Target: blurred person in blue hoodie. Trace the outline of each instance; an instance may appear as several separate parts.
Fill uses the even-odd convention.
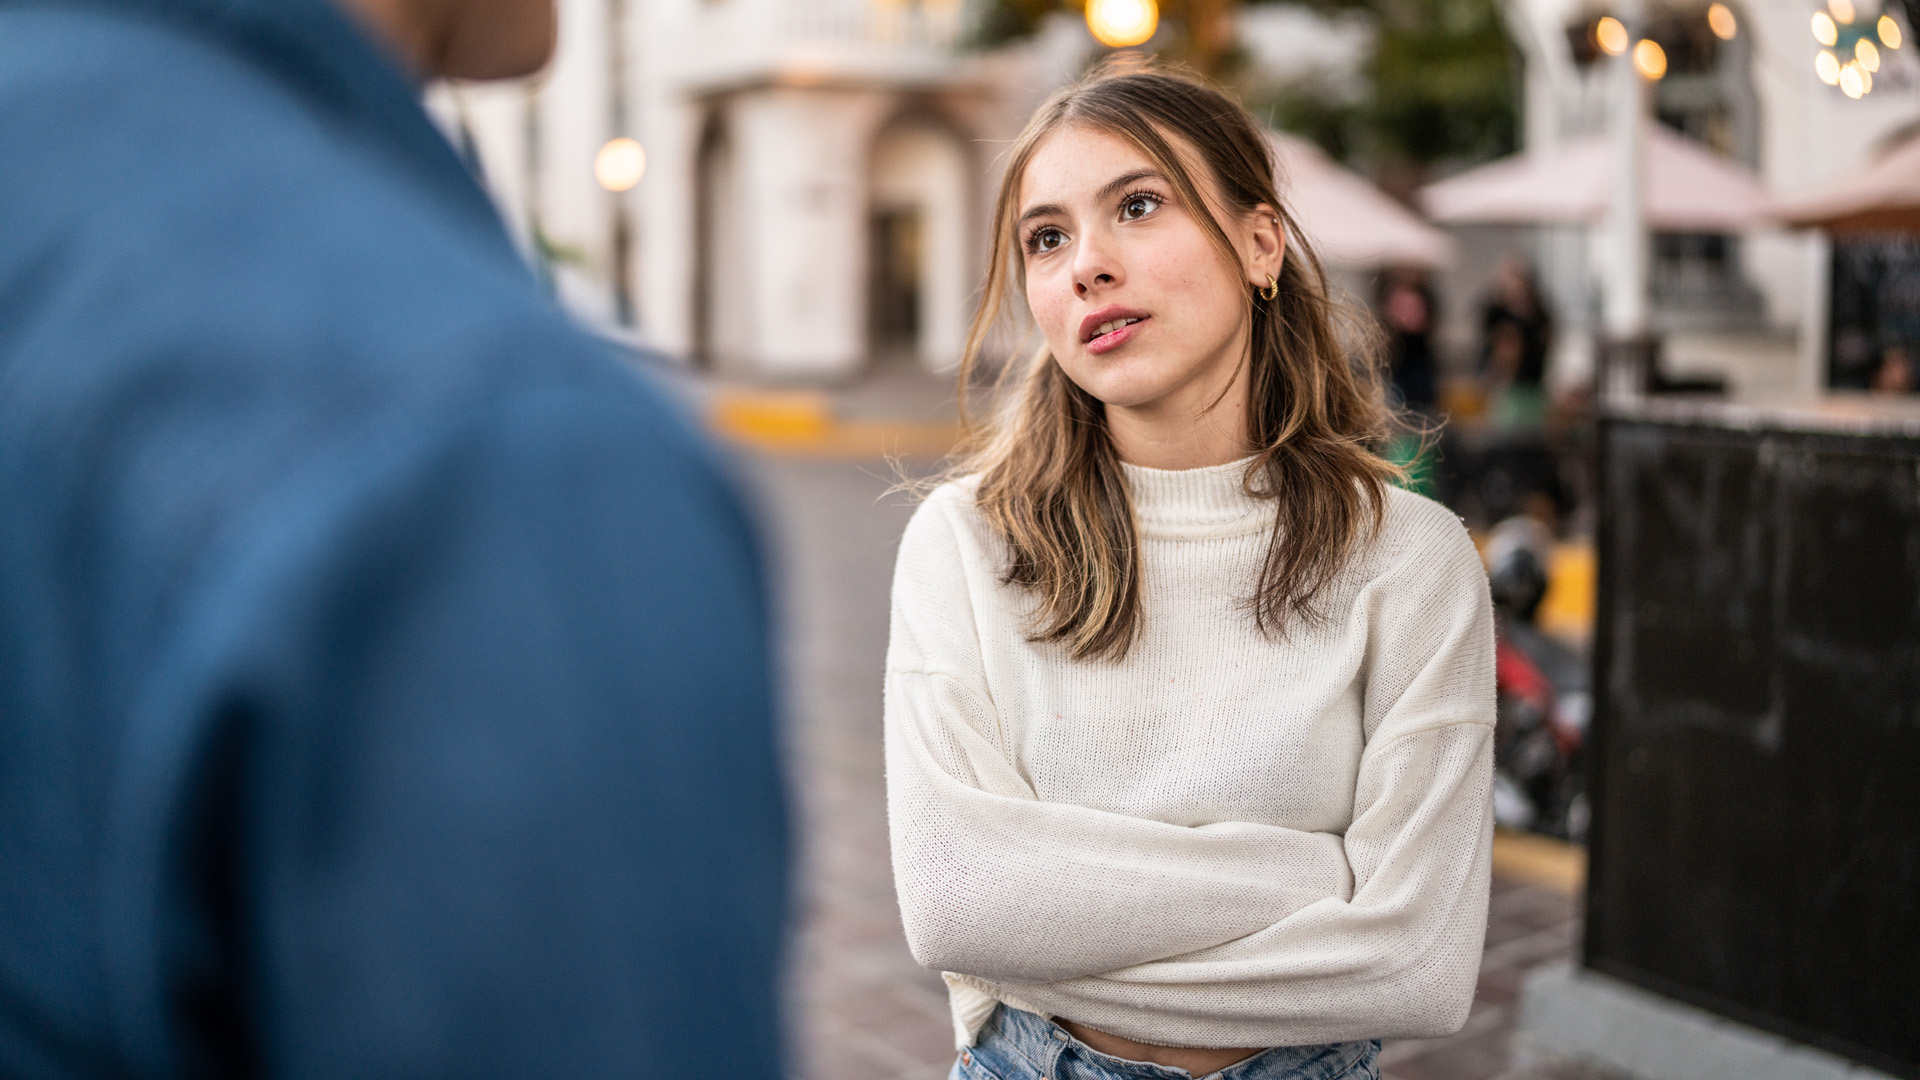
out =
[[[785,824],[773,750],[767,621],[757,553],[740,505],[697,436],[617,355],[571,327],[541,296],[482,193],[417,105],[417,79],[522,75],[545,62],[554,37],[547,0],[63,0],[0,0],[0,1074],[9,1077],[775,1077],[779,1071],[774,981],[785,895]]]

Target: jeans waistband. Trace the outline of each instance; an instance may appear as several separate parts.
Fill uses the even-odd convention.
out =
[[[1001,1005],[983,1028],[976,1053],[1016,1057],[1036,1075],[1053,1080],[1189,1080],[1190,1074],[1183,1069],[1126,1060],[1096,1051],[1069,1035],[1065,1029],[1037,1015]],[[1273,1048],[1208,1076],[1214,1080],[1333,1080],[1346,1077],[1358,1066],[1373,1059],[1380,1047],[1377,1041],[1355,1041],[1341,1043]]]

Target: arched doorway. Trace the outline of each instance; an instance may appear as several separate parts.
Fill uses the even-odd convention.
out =
[[[932,118],[912,113],[885,126],[875,140],[870,166],[868,232],[868,355],[874,365],[909,364],[944,371],[958,361],[965,335],[972,264],[971,224],[972,172],[968,147],[951,128]]]
[[[724,102],[716,105],[703,126],[696,156],[695,191],[695,238],[693,296],[693,355],[696,365],[711,370],[734,370],[750,360],[748,354],[752,336],[749,280],[744,271],[745,228],[736,154],[726,120]]]

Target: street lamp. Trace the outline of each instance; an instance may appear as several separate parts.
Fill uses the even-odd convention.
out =
[[[1116,48],[1136,46],[1152,38],[1157,28],[1159,14],[1156,0],[1089,0],[1086,6],[1086,22],[1092,35],[1104,45]]]
[[[1637,72],[1644,78],[1650,81],[1657,81],[1664,77],[1668,64],[1666,55],[1662,47],[1652,39],[1648,38],[1638,42],[1633,48],[1633,64]]]
[[[1630,44],[1630,36],[1625,26],[1620,20],[1610,16],[1600,18],[1594,28],[1595,39],[1601,50],[1611,56],[1620,56],[1627,52]]]
[[[1738,25],[1733,11],[1723,3],[1716,2],[1710,5],[1707,14],[1708,23],[1712,32],[1721,40],[1731,40],[1736,36]]]
[[[646,166],[646,155],[640,143],[629,137],[617,137],[605,143],[595,155],[594,172],[596,179],[605,190],[617,193],[629,190],[638,184],[644,174]]]

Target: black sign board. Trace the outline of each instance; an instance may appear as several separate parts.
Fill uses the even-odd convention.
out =
[[[1904,1077],[1920,1077],[1920,439],[1614,418],[1603,425],[1594,751],[1590,763],[1594,805],[1585,958],[1589,967]]]

